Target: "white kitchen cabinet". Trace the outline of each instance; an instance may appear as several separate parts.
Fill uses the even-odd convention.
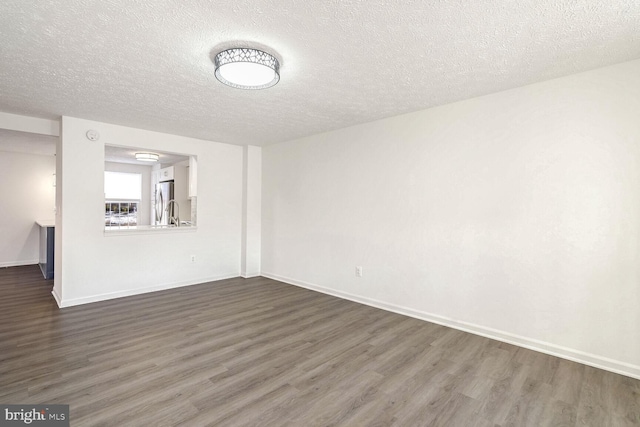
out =
[[[175,179],[175,169],[174,165],[169,167],[163,168],[159,170],[160,176],[159,182],[161,182],[170,181]]]
[[[180,219],[183,221],[190,221],[190,203],[188,199],[188,177],[186,162],[185,160],[184,164],[178,164],[174,165],[174,200],[178,203],[180,212]]]
[[[160,169],[157,169],[155,165],[151,171],[150,176],[150,185],[149,189],[150,197],[150,207],[149,211],[150,215],[150,224],[155,224],[156,216],[155,218],[156,191],[155,187],[160,181]]]
[[[188,191],[188,195],[189,199],[197,196],[197,158],[194,156],[189,156]]]

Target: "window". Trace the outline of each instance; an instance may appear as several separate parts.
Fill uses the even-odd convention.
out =
[[[105,171],[104,187],[105,199],[105,227],[137,226],[138,222],[138,209],[142,193],[142,175],[135,173],[128,173]]]

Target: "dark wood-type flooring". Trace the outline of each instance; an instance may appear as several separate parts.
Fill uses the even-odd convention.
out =
[[[640,381],[507,344],[266,279],[233,279],[58,310],[51,295],[52,281],[43,280],[37,265],[0,269],[0,404],[70,403],[72,426],[174,426],[335,426],[621,426],[640,425]]]

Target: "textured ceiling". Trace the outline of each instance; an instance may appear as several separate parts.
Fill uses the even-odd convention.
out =
[[[540,0],[510,1],[424,0],[420,1],[358,0],[323,1],[269,0],[162,0],[2,0],[0,8],[0,111],[47,118],[65,115],[230,143],[263,145],[353,125],[625,61],[640,58],[640,0]],[[222,85],[215,78],[210,56],[233,45],[264,47],[281,59],[281,80],[275,87],[260,91],[242,91]]]

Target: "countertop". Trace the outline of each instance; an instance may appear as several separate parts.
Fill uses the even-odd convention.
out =
[[[38,226],[43,227],[53,227],[55,226],[55,222],[52,218],[51,220],[37,220],[35,221]]]
[[[194,232],[197,230],[197,226],[192,225],[170,226],[164,225],[160,226],[150,225],[140,225],[142,226],[105,227],[104,232],[104,236],[113,236],[149,234],[168,233],[175,233]]]

